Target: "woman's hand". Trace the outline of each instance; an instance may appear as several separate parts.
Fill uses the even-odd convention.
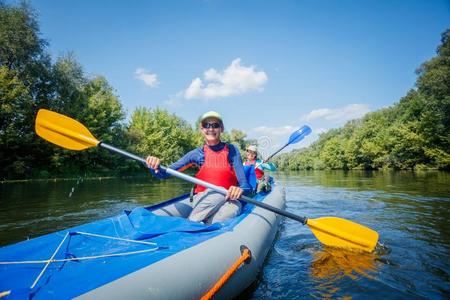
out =
[[[147,166],[155,171],[155,173],[158,173],[159,171],[160,159],[156,157],[152,156],[148,156],[146,160]]]
[[[243,190],[242,188],[234,186],[230,186],[230,187],[227,192],[226,198],[224,199],[229,200],[237,200],[242,196]]]

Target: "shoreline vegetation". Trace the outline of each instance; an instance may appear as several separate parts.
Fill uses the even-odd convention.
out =
[[[311,169],[291,170],[287,169],[274,172],[282,175],[290,174],[292,172],[307,172],[304,174],[308,174],[318,172],[332,173],[337,172],[341,172],[345,175],[359,174],[359,175],[363,174],[372,176],[376,176],[380,174],[384,175],[403,174],[411,174],[411,176],[432,176],[437,175],[450,176],[450,172],[446,172],[445,170],[433,169],[429,169],[409,170],[405,169],[401,170],[390,169],[384,168],[386,169],[354,169],[350,170],[336,169]],[[28,183],[41,182],[85,181],[97,181],[121,179],[146,178],[158,181],[159,179],[154,178],[151,174],[141,170],[141,171],[131,174],[116,176],[101,176],[93,174],[87,176],[65,177],[39,178],[15,179],[0,180],[0,184]],[[188,175],[194,176],[196,172],[188,171]]]
[[[187,121],[163,109],[142,107],[137,108],[131,113],[129,121],[125,121],[126,114],[120,101],[107,79],[101,76],[87,76],[71,52],[55,59],[51,58],[47,50],[48,42],[41,37],[37,15],[27,2],[16,5],[7,4],[0,1],[0,165],[1,171],[0,182],[34,179],[77,178],[85,174],[90,178],[122,177],[138,173],[142,167],[137,163],[107,152],[94,149],[81,152],[70,151],[56,147],[39,138],[34,131],[34,120],[38,109],[45,108],[67,115],[85,124],[97,139],[143,157],[150,153],[160,157],[166,166],[175,161],[188,151],[203,144],[198,128],[193,128]],[[278,156],[274,160],[282,170],[337,169],[350,170],[354,169],[375,170],[379,169],[410,170],[435,169],[450,171],[450,29],[442,34],[442,43],[437,50],[437,56],[422,64],[416,72],[418,76],[416,87],[412,89],[397,103],[390,107],[366,114],[363,118],[350,121],[341,128],[331,130],[320,135],[319,139],[308,148],[297,150]],[[224,133],[224,139],[236,145],[242,150],[255,141],[247,139],[245,133],[237,129]]]

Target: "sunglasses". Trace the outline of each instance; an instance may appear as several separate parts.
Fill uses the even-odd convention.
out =
[[[202,123],[202,127],[206,129],[211,128],[212,128],[216,129],[221,127],[220,123],[218,123],[214,122],[216,123]]]

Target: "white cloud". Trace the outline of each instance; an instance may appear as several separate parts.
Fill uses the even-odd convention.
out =
[[[291,133],[296,129],[292,126],[288,125],[284,126],[276,127],[270,127],[262,126],[254,128],[252,131],[262,135],[279,136],[286,135]]]
[[[328,108],[319,108],[321,109],[316,109],[312,111],[303,118],[307,121],[309,121],[323,117],[327,117],[326,116],[331,114],[332,110]]]
[[[155,74],[153,74],[142,68],[138,68],[135,72],[135,77],[140,80],[144,82],[144,84],[152,88],[157,86],[159,83],[157,79],[157,75]]]
[[[253,90],[262,91],[264,86],[268,79],[267,74],[263,71],[256,71],[254,66],[250,66],[248,67],[241,65],[241,59],[237,58],[224,70],[220,72],[212,68],[205,71],[203,75],[203,80],[197,77],[198,78],[193,79],[189,87],[182,92],[184,98],[189,99],[206,99],[222,98],[242,94]]]
[[[305,115],[302,119],[306,121],[311,121],[317,119],[324,119],[328,121],[334,121],[341,122],[361,117],[365,114],[370,111],[368,105],[364,104],[351,104],[344,107],[332,109],[333,108],[322,108],[316,109]]]

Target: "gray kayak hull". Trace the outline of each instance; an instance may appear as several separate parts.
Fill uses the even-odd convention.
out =
[[[281,217],[263,208],[255,207],[252,212],[230,231],[193,246],[146,267],[79,296],[76,299],[181,299],[198,299],[211,289],[214,285],[241,255],[241,246],[245,246],[252,252],[251,262],[242,265],[237,271],[224,285],[213,298],[216,299],[230,299],[237,296],[255,281],[267,255],[272,246],[280,223]],[[274,186],[272,191],[264,198],[264,203],[281,209],[285,208],[285,190],[279,186]],[[161,215],[183,215],[189,212],[188,198],[181,202],[153,211],[153,213]]]

